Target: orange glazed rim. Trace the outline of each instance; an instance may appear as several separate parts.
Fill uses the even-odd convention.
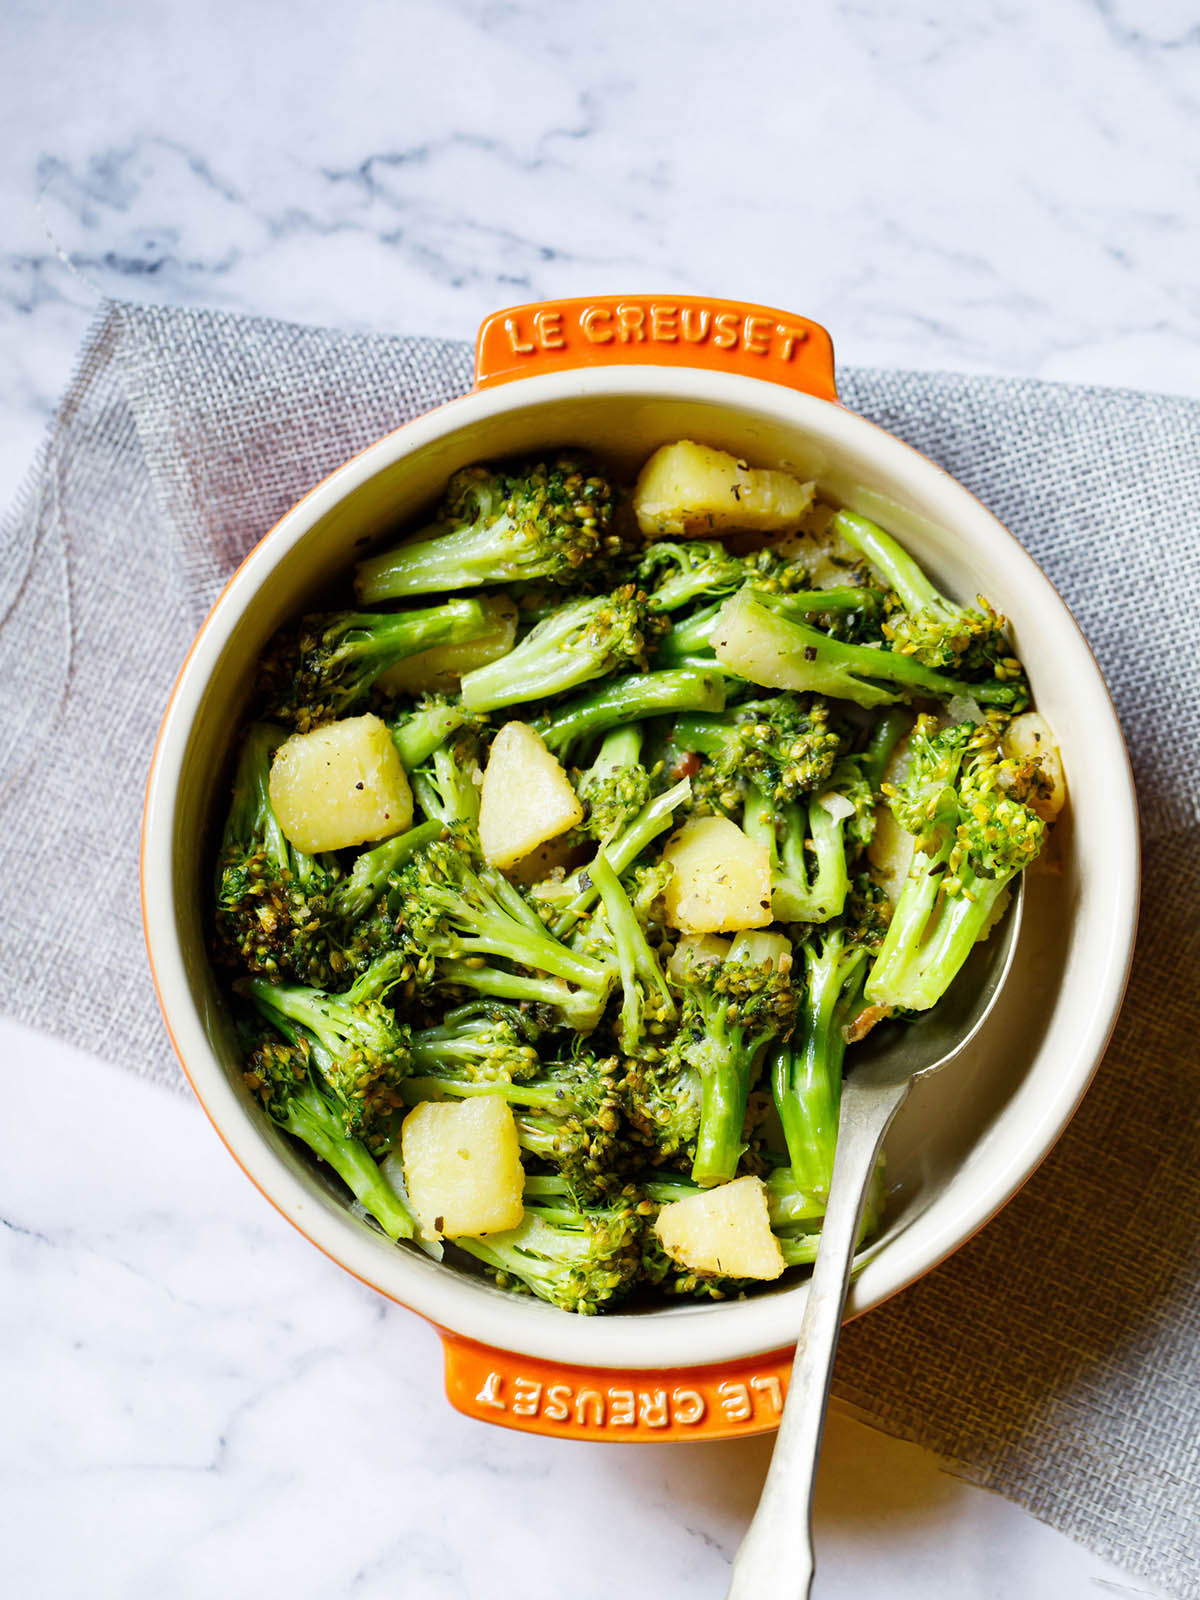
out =
[[[576,1437],[717,1437],[772,1428],[805,1289],[803,1282],[740,1302],[584,1319],[500,1291],[391,1244],[337,1200],[264,1118],[221,1057],[202,951],[186,938],[200,825],[183,825],[196,747],[229,709],[214,701],[213,684],[283,571],[302,568],[323,530],[346,526],[351,510],[385,479],[399,483],[429,454],[477,459],[518,419],[549,419],[581,403],[648,417],[661,406],[694,407],[698,415],[789,427],[817,440],[828,455],[862,460],[870,482],[905,495],[1021,590],[1024,626],[1052,634],[1060,676],[1075,685],[1074,715],[1094,733],[1089,761],[1107,772],[1111,871],[1090,886],[1104,903],[1102,924],[1089,924],[1090,990],[1055,1021],[1063,1047],[1056,1073],[1004,1138],[984,1148],[949,1206],[940,1196],[865,1265],[851,1296],[851,1315],[881,1302],[963,1243],[1029,1176],[1067,1122],[1103,1052],[1124,988],[1136,914],[1137,826],[1123,744],[1103,682],[1068,612],[1030,558],[967,491],[903,443],[836,404],[831,343],[819,324],[768,308],[694,296],[611,296],[513,308],[488,319],[480,330],[477,389],[378,441],[315,488],[252,550],[218,601],[184,662],[164,718],[148,779],[142,850],[142,896],[148,951],[164,1017],[188,1079],[222,1139],[254,1183],[304,1235],[361,1280],[437,1323],[446,1341],[447,1389],[459,1409],[506,1425]]]

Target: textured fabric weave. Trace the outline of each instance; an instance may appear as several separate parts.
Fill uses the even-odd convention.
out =
[[[835,1389],[878,1426],[934,1448],[976,1481],[1003,1491],[1046,1520],[1181,1597],[1200,1597],[1200,1248],[1197,1165],[1200,1160],[1200,848],[1200,710],[1193,643],[1200,606],[1200,405],[1184,399],[1020,381],[859,370],[838,375],[845,402],[927,453],[981,496],[1042,564],[1083,625],[1116,699],[1133,757],[1145,834],[1145,906],[1129,997],[1106,1062],[1068,1133],[1030,1184],[979,1237],[913,1288],[844,1333]],[[207,313],[112,304],[97,323],[34,478],[0,531],[0,877],[8,903],[0,923],[0,1003],[8,1013],[153,1077],[180,1083],[156,1010],[141,943],[135,855],[142,789],[160,711],[193,632],[239,557],[313,484],[372,439],[470,386],[470,350],[457,343],[346,334]]]

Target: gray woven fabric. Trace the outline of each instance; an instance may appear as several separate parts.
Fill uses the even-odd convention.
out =
[[[877,1425],[935,1448],[971,1477],[1181,1597],[1200,1597],[1200,1246],[1196,1226],[1200,1083],[1200,853],[1196,840],[1200,724],[1192,642],[1200,603],[1200,405],[1183,399],[1017,381],[857,370],[839,375],[845,401],[926,452],[972,488],[1028,546],[1072,605],[1112,686],[1132,750],[1146,834],[1144,918],[1128,1002],[1104,1067],[1066,1137],[1023,1193],[979,1237],[917,1286],[845,1332],[836,1389]],[[195,627],[238,558],[306,489],[371,439],[470,385],[468,347],[419,339],[355,336],[207,313],[110,305],[97,325],[30,487],[0,530],[0,879],[11,902],[0,922],[0,1003],[12,1015],[160,1079],[178,1082],[145,970],[137,899],[136,844],[142,789],[160,710]]]

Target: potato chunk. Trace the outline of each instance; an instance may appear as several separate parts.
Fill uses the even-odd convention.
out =
[[[658,448],[642,468],[632,499],[640,531],[647,537],[707,537],[734,529],[774,533],[789,528],[801,519],[813,503],[815,483],[802,483],[787,471],[753,468],[723,450],[685,440]]]
[[[479,831],[484,857],[491,865],[503,869],[513,866],[546,841],[557,837],[583,820],[583,808],[560,762],[546,747],[539,734],[523,722],[507,722],[495,736],[483,778]]]
[[[412,794],[397,751],[386,724],[373,714],[340,720],[289,738],[276,751],[269,777],[269,799],[284,834],[295,848],[310,854],[381,840],[409,828],[413,814]]]
[[[654,1225],[663,1249],[676,1261],[695,1272],[764,1280],[778,1279],[784,1269],[783,1254],[770,1226],[765,1186],[759,1177],[747,1176],[663,1206]]]
[[[472,1235],[501,1232],[517,1226],[522,1221],[524,1176],[513,1112],[499,1094],[487,1094],[455,1103],[421,1102],[406,1116],[401,1129],[401,1151],[407,1191],[426,1237]]]
[[[482,608],[492,624],[487,632],[463,641],[436,646],[405,659],[380,676],[376,684],[387,693],[456,693],[463,674],[509,653],[515,640],[517,617],[517,606],[507,595],[480,601]]]
[[[1004,742],[1005,754],[1020,762],[1031,762],[1038,767],[1043,784],[1043,792],[1030,798],[1028,804],[1044,821],[1053,822],[1066,802],[1066,787],[1061,755],[1053,733],[1045,719],[1037,712],[1028,712],[1013,719],[1006,732]]]
[[[768,926],[772,922],[770,861],[766,846],[751,839],[729,819],[714,816],[691,819],[669,839],[661,858],[673,871],[664,893],[667,924],[690,933],[716,933]]]

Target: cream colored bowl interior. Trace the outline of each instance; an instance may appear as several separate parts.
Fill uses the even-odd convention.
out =
[[[164,726],[148,794],[144,862],[147,932],[165,1015],[194,1087],[233,1154],[268,1197],[319,1246],[377,1289],[467,1337],[530,1355],[595,1366],[665,1368],[749,1356],[793,1341],[805,1283],[771,1288],[746,1301],[585,1319],[506,1293],[390,1243],[358,1217],[267,1119],[242,1086],[218,989],[204,951],[205,845],[210,817],[223,812],[230,754],[258,652],[278,624],[300,609],[328,604],[328,586],[361,553],[424,512],[457,466],[493,455],[584,442],[633,466],[661,442],[689,436],[816,478],[828,496],[885,522],[953,594],[985,593],[1010,619],[1039,704],[1061,740],[1073,805],[1059,841],[1060,872],[1032,874],[1015,971],[979,1042],[954,1068],[917,1088],[887,1142],[890,1201],[884,1232],[851,1292],[850,1313],[864,1311],[917,1277],[967,1238],[1019,1187],[1064,1127],[1102,1052],[1123,990],[1136,911],[1136,827],[1127,761],[1114,713],[1093,659],[1061,601],[1029,557],[972,496],[910,448],[838,407],[743,377],[650,369],[554,374],[467,396],[392,435],[340,470],[288,515],[247,561],[210,617],[185,667]]]

